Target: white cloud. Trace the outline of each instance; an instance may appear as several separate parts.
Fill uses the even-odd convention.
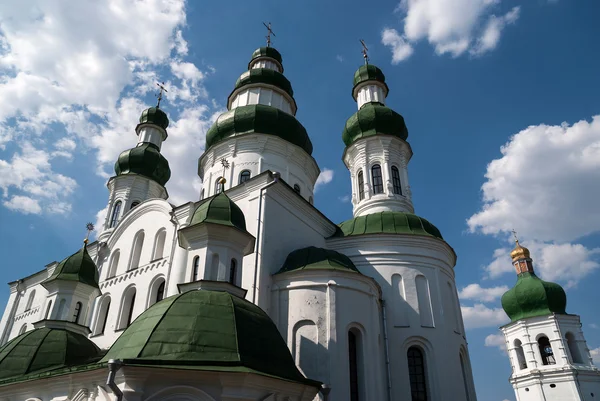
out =
[[[318,190],[318,189],[332,181],[334,176],[334,171],[330,169],[324,168],[319,175],[317,179],[315,185],[314,190],[315,194]]]
[[[590,323],[589,326],[594,329],[598,329],[599,327],[598,325],[594,323]]]
[[[499,17],[492,15],[489,19],[484,30],[471,50],[471,54],[476,55],[480,55],[491,50],[495,49],[500,39],[502,30],[509,24],[514,24],[519,17],[520,13],[520,7],[517,6],[503,16]]]
[[[484,345],[487,347],[495,347],[499,348],[502,352],[507,353],[507,349],[506,342],[504,335],[500,334],[489,334],[485,339]]]
[[[403,33],[399,34],[396,30],[388,29],[388,38],[393,54],[393,63],[397,63],[406,58],[412,53],[412,44],[422,40],[427,40],[434,48],[437,55],[448,54],[457,57],[469,50],[475,54],[481,54],[495,48],[500,38],[500,34],[505,26],[515,22],[519,15],[520,8],[516,7],[506,14],[500,17],[491,15],[501,0],[402,0],[396,10],[403,14]],[[397,47],[390,44],[396,42]]]
[[[467,286],[460,290],[459,295],[460,299],[476,300],[482,302],[492,302],[500,298],[505,292],[509,290],[509,286],[502,286],[486,288],[482,288],[478,283],[474,283]]]
[[[340,62],[344,62],[344,57],[341,55],[336,55],[336,60]]]
[[[413,52],[412,46],[394,29],[387,28],[383,30],[382,35],[381,41],[383,45],[390,47],[392,51],[392,64],[397,64],[411,56]]]
[[[24,214],[40,214],[42,210],[40,206],[38,201],[29,197],[23,196],[14,196],[9,200],[3,202],[3,205],[9,209],[20,212]]]
[[[350,202],[351,198],[350,195],[346,195],[338,197],[338,201],[339,200],[344,203]]]
[[[461,306],[461,310],[464,322],[465,328],[469,329],[487,327],[497,327],[506,323],[508,323],[508,317],[502,308],[489,308],[482,304],[476,304],[473,306]]]
[[[593,360],[594,364],[600,366],[600,347],[593,349],[590,350],[590,353]]]

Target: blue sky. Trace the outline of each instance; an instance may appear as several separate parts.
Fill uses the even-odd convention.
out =
[[[600,4],[595,1],[429,0],[381,1],[375,6],[353,0],[329,2],[314,1],[194,2],[147,0],[134,3],[123,1],[29,1],[16,5],[0,4],[0,238],[3,256],[0,282],[8,282],[41,270],[47,263],[64,258],[80,246],[88,220],[95,222],[107,204],[106,180],[120,151],[135,144],[134,126],[141,110],[154,102],[155,81],[166,81],[170,91],[163,106],[173,121],[163,151],[172,164],[173,176],[167,187],[175,203],[198,198],[200,183],[195,176],[196,162],[204,147],[204,135],[216,115],[221,112],[237,77],[245,70],[253,49],[264,44],[264,21],[272,21],[275,32],[274,45],[283,54],[285,73],[293,85],[299,110],[297,116],[309,132],[315,149],[313,154],[324,173],[314,203],[332,220],[339,223],[351,216],[349,175],[341,160],[343,149],[341,133],[346,119],[357,110],[351,94],[353,72],[362,64],[359,39],[366,40],[372,62],[384,70],[390,90],[387,104],[405,117],[414,154],[408,169],[416,212],[437,225],[458,255],[456,270],[479,401],[515,400],[507,380],[511,367],[499,345],[498,326],[506,322],[498,297],[516,281],[510,262],[510,229],[515,228],[532,252],[539,275],[567,287],[569,313],[580,314],[589,348],[600,352],[600,323],[594,310],[600,299],[596,286],[600,259],[600,207],[598,203],[600,171],[600,55],[598,50]],[[0,288],[0,305],[5,305],[9,287]]]

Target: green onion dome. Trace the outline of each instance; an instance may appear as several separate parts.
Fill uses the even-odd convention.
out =
[[[275,324],[261,308],[250,302],[223,291],[192,290],[165,299],[153,305],[139,316],[119,337],[100,362],[106,362],[112,359],[122,359],[127,365],[140,364],[150,364],[156,366],[184,367],[207,370],[264,374],[299,382],[308,382],[298,370],[287,346]]]
[[[282,57],[280,53],[275,48],[271,47],[261,47],[257,49],[252,53],[250,64],[251,62],[259,58],[270,58],[274,60],[282,66]]]
[[[271,106],[257,104],[253,105],[241,106],[221,114],[213,125],[208,131],[206,135],[206,149],[215,144],[232,136],[255,133],[260,134],[274,135],[304,149],[309,155],[312,154],[313,147],[309,137],[305,129],[299,121],[292,115]]]
[[[355,72],[353,82],[353,98],[357,99],[355,90],[359,84],[369,81],[376,81],[384,85],[386,92],[385,91],[386,97],[389,89],[385,81],[385,76],[381,70],[373,64],[367,64],[363,65]]]
[[[87,251],[86,244],[79,251],[60,262],[53,272],[51,276],[41,284],[45,284],[57,280],[80,282],[99,289],[98,279],[99,281],[99,276],[97,267]]]
[[[347,256],[335,251],[311,246],[306,248],[299,249],[292,252],[288,255],[282,267],[277,274],[291,271],[304,270],[341,270],[350,272],[361,273]]]
[[[116,175],[133,174],[139,174],[149,178],[164,186],[168,181],[171,175],[168,161],[164,157],[159,151],[158,147],[152,143],[144,142],[133,148],[123,151],[115,164],[115,171]]]
[[[142,124],[146,123],[151,124],[157,125],[166,130],[169,124],[169,120],[165,112],[163,112],[160,108],[156,107],[151,107],[143,111],[139,119],[139,123]]]
[[[223,192],[222,192],[210,198],[209,198],[198,206],[193,215],[190,225],[205,223],[219,224],[238,228],[239,230],[246,231],[245,217],[241,209]]]
[[[240,88],[247,85],[260,83],[261,84],[266,84],[271,85],[283,90],[285,92],[291,97],[293,97],[293,90],[290,81],[282,74],[277,71],[266,68],[254,68],[243,73],[236,82],[234,92]]]
[[[370,102],[364,104],[357,112],[348,119],[342,134],[342,138],[347,147],[359,139],[381,134],[395,136],[405,141],[408,136],[408,131],[403,117],[391,109],[380,103],[374,102]]]
[[[410,213],[402,212],[385,211],[356,217],[339,224],[340,231],[337,236],[350,236],[376,234],[403,234],[427,236],[434,237],[443,240],[442,234],[435,226],[425,219]]]
[[[565,310],[567,301],[564,289],[558,284],[544,281],[539,278],[532,272],[528,272],[519,273],[516,285],[508,291],[502,296],[501,301],[503,309],[513,322],[521,319],[552,314],[566,314]]]
[[[101,350],[90,340],[84,335],[64,329],[51,328],[43,327],[23,333],[0,348],[0,383],[6,379],[16,380],[24,376],[95,362],[101,358]]]

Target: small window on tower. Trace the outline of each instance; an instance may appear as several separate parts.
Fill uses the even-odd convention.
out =
[[[376,164],[371,167],[372,173],[373,194],[379,194],[383,193],[383,182],[381,168],[379,164]]]
[[[556,363],[552,348],[550,343],[548,337],[543,336],[538,339],[538,343],[543,365],[552,365]]]
[[[113,209],[109,226],[111,228],[115,227],[118,221],[119,216],[122,203],[121,201],[117,201],[113,207]]]
[[[358,184],[359,200],[363,200],[364,198],[364,177],[363,172],[361,169],[358,173]]]
[[[240,173],[239,180],[239,184],[241,184],[249,180],[251,175],[250,171],[248,170],[244,170]]]
[[[392,172],[393,190],[394,194],[402,195],[401,186],[400,176],[398,168],[396,166],[392,166],[391,170]]]

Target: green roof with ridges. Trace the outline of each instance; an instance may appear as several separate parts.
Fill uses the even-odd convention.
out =
[[[309,155],[312,154],[313,147],[305,128],[302,125],[293,115],[286,113],[272,106],[262,105],[253,105],[241,106],[220,115],[217,120],[208,131],[206,137],[206,149],[215,144],[230,137],[238,135],[255,133],[273,135],[285,140],[304,149]]]
[[[413,214],[405,212],[398,212],[386,211],[366,215],[353,218],[344,222],[339,225],[341,232],[337,236],[350,236],[376,234],[401,234],[420,235],[434,237],[443,240],[441,232],[432,224],[425,219]]]
[[[146,362],[155,366],[174,365],[218,367],[222,370],[238,371],[242,368],[255,372],[295,381],[306,381],[298,370],[287,346],[275,325],[265,312],[256,305],[228,293],[204,290],[193,290],[161,300],[141,314],[119,337],[101,361],[105,362],[111,359],[134,360],[138,364]]]
[[[384,85],[386,89],[386,96],[389,91],[389,89],[385,81],[385,76],[381,69],[372,64],[363,65],[355,72],[353,82],[353,98],[354,96],[354,91],[358,85],[364,82],[369,81],[376,81]]]
[[[54,270],[52,275],[41,284],[43,284],[58,280],[71,281],[80,282],[99,289],[98,279],[99,281],[99,276],[97,267],[87,251],[87,247],[84,245],[79,251],[61,261]]]
[[[256,59],[259,58],[266,57],[271,58],[275,60],[280,64],[282,64],[282,57],[280,53],[275,48],[271,47],[260,47],[253,52],[251,58],[251,62]]]
[[[167,183],[171,175],[169,164],[165,157],[161,154],[157,146],[154,143],[144,142],[133,148],[123,151],[120,155],[114,167],[116,175],[137,174],[142,175],[151,179],[163,186]]]
[[[101,351],[94,343],[82,334],[71,332],[64,329],[39,328],[20,335],[5,345],[0,350],[0,383],[5,379],[13,379],[24,376],[62,368],[86,364],[100,359]]]
[[[246,231],[245,217],[241,209],[223,192],[210,198],[209,198],[198,206],[193,214],[190,226],[195,224],[208,223],[218,224],[237,228],[243,231]]]
[[[406,141],[408,135],[408,131],[403,117],[391,109],[380,103],[374,102],[370,102],[364,104],[357,112],[348,119],[345,126],[342,134],[342,138],[346,146],[349,146],[357,140],[381,134],[386,135],[391,135]]]
[[[141,124],[145,123],[157,125],[166,130],[169,124],[169,120],[167,114],[158,107],[151,107],[143,111],[139,119],[139,123]]]
[[[236,82],[234,90],[235,91],[240,88],[247,85],[260,83],[261,84],[266,84],[274,86],[286,92],[291,97],[293,97],[293,90],[290,81],[282,74],[277,71],[266,68],[254,68],[243,73]]]
[[[542,280],[536,276],[534,272],[524,272],[519,274],[515,285],[501,297],[502,306],[512,322],[522,319],[539,316],[549,315],[553,313],[560,314],[566,314],[566,306],[567,300],[565,291],[560,285]]]
[[[339,270],[351,272],[360,273],[354,264],[347,256],[332,250],[312,246],[293,251],[289,254],[280,270],[276,274],[292,271],[303,270]]]

